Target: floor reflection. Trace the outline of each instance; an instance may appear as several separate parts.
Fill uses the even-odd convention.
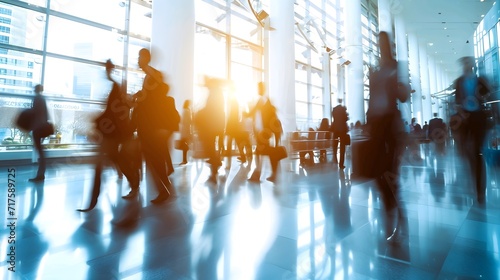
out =
[[[86,203],[93,176],[92,165],[78,163],[54,164],[50,166],[44,183],[33,184],[26,181],[36,166],[17,166],[16,170],[21,178],[16,185],[16,273],[9,272],[9,214],[6,207],[0,210],[6,225],[1,232],[1,279],[461,279],[499,279],[500,260],[500,192],[498,188],[498,166],[487,165],[488,183],[486,204],[477,204],[466,165],[452,147],[447,147],[445,155],[434,152],[435,147],[429,145],[418,152],[419,160],[409,153],[402,160],[396,208],[386,211],[379,190],[373,181],[352,177],[352,164],[348,158],[346,170],[339,170],[328,157],[328,162],[311,161],[301,165],[298,160],[286,160],[281,163],[281,172],[276,183],[266,181],[254,182],[246,180],[254,167],[252,162],[241,164],[235,159],[225,158],[216,184],[207,181],[210,172],[203,160],[196,160],[184,166],[178,166],[171,177],[177,195],[162,205],[153,205],[148,202],[157,194],[147,175],[141,183],[141,195],[135,200],[125,200],[120,197],[129,190],[126,181],[118,179],[112,167],[104,171],[103,189],[97,207],[86,214],[74,211]],[[262,179],[270,172],[269,162],[264,158]],[[0,198],[8,202],[7,192],[3,192]],[[7,173],[2,172],[0,179],[6,181]]]

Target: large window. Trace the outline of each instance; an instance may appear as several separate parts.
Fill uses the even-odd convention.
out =
[[[151,28],[151,5],[149,1],[135,0],[118,1],[112,0],[83,0],[61,1],[25,0],[0,3],[0,79],[0,108],[3,120],[0,125],[0,141],[2,141],[2,150],[9,150],[9,144],[29,144],[30,139],[15,129],[13,123],[18,113],[30,103],[33,96],[33,87],[37,84],[43,84],[49,107],[49,117],[56,127],[58,144],[48,147],[61,148],[66,144],[80,143],[85,144],[91,142],[88,137],[93,118],[101,111],[111,86],[105,75],[104,62],[109,58],[118,66],[113,74],[116,80],[127,84],[127,92],[135,93],[142,83],[143,73],[137,69],[137,56],[140,48],[149,47]],[[47,137],[46,144],[52,140]]]
[[[262,28],[249,9],[242,5],[238,5],[239,1],[215,1],[197,0],[195,8],[197,25],[196,29],[195,46],[195,80],[196,84],[194,93],[195,107],[203,106],[207,89],[203,86],[204,76],[211,76],[228,80],[228,86],[226,92],[226,100],[229,100],[227,94],[234,94],[243,111],[257,94],[257,83],[263,80],[263,61]]]
[[[296,70],[295,74],[296,80],[295,86],[296,108],[296,121],[298,130],[306,130],[310,128],[317,128],[322,118],[329,118],[332,105],[331,99],[336,99],[343,94],[341,87],[341,77],[338,76],[337,65],[344,39],[342,32],[343,23],[340,19],[343,12],[341,0],[317,0],[313,1],[297,0],[295,7],[295,19],[296,23],[295,34],[295,50]]]

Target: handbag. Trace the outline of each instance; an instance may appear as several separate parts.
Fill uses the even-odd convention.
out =
[[[347,145],[351,145],[351,138],[350,134],[347,134],[345,135],[343,141],[344,139],[344,144]]]
[[[16,120],[16,126],[21,130],[25,132],[31,131],[32,127],[34,118],[34,113],[32,109],[24,109],[18,116]]]
[[[42,124],[39,127],[34,130],[34,133],[36,133],[42,137],[43,138],[47,137],[55,133],[54,125],[53,124],[49,122],[46,122]]]
[[[283,146],[277,146],[275,147],[274,148],[272,154],[274,158],[278,160],[278,161],[283,159],[287,157],[288,156],[286,148]]]

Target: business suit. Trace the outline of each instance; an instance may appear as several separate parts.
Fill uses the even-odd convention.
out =
[[[346,142],[348,138],[348,127],[347,123],[348,119],[347,108],[341,105],[337,105],[337,106],[333,108],[332,112],[333,122],[331,126],[331,130],[333,133],[333,149],[334,161],[338,163],[341,169],[345,168],[344,164],[345,156]],[[340,143],[340,156],[338,161],[337,160],[337,149]]]
[[[32,106],[33,122],[32,126],[33,132],[33,142],[37,151],[39,155],[39,162],[38,169],[36,177],[29,180],[35,182],[39,181],[43,181],[45,179],[46,163],[46,159],[45,152],[42,145],[43,138],[47,137],[42,135],[41,127],[48,122],[48,111],[45,98],[42,95],[43,88],[41,85],[37,85],[35,88],[36,97],[35,95]]]
[[[464,68],[464,73],[454,82],[455,92],[455,101],[457,108],[459,118],[459,122],[451,128],[455,130],[460,134],[461,145],[460,149],[470,163],[472,176],[475,182],[478,202],[483,203],[485,198],[486,186],[484,160],[482,156],[482,148],[487,130],[487,116],[485,112],[481,110],[481,103],[485,101],[491,91],[489,84],[482,78],[477,76],[472,72],[473,62],[466,59],[462,61]]]

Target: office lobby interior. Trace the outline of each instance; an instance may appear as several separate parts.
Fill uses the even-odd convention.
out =
[[[278,180],[274,183],[264,180],[270,173],[269,163],[265,159],[261,182],[247,181],[253,162],[242,164],[234,158],[226,158],[219,172],[217,184],[207,182],[210,171],[203,160],[193,160],[187,165],[177,166],[171,178],[176,194],[163,204],[155,205],[150,202],[157,194],[152,182],[146,176],[141,182],[140,196],[134,201],[120,198],[130,190],[125,178],[120,180],[114,167],[105,168],[103,186],[96,208],[86,214],[75,210],[88,206],[94,174],[92,164],[72,161],[50,163],[44,182],[34,183],[26,181],[35,173],[36,166],[5,166],[1,176],[2,181],[7,182],[7,174],[15,174],[16,205],[8,204],[7,192],[2,192],[1,198],[16,211],[14,234],[7,226],[2,231],[2,239],[15,238],[15,272],[10,272],[8,258],[1,265],[3,279],[136,279],[496,279],[500,277],[498,240],[500,232],[500,197],[498,187],[498,168],[488,167],[488,184],[485,204],[478,204],[467,164],[457,154],[451,145],[444,155],[436,155],[431,145],[421,149],[421,161],[407,153],[402,160],[397,210],[385,211],[379,190],[373,180],[357,178],[352,167],[349,147],[344,171],[338,168],[329,153],[327,162],[311,161],[301,165],[298,159],[286,159],[281,162]],[[2,254],[8,256],[10,247],[4,243]],[[10,217],[3,207],[4,217]]]
[[[500,6],[494,0],[391,0],[122,0],[0,0],[0,173],[3,226],[0,230],[0,279],[238,279],[286,280],[305,279],[500,279],[500,151],[500,101],[499,86]],[[138,65],[138,52],[143,48],[151,50],[151,65],[160,70],[181,115],[184,100],[192,100],[192,114],[204,106],[208,91],[203,78],[210,76],[227,81],[224,91],[226,115],[230,100],[236,99],[242,112],[248,111],[257,99],[257,83],[265,82],[267,96],[275,106],[284,131],[281,142],[289,154],[279,164],[276,180],[266,180],[272,173],[269,157],[263,156],[260,180],[248,180],[256,167],[256,156],[242,163],[235,145],[230,154],[222,154],[215,184],[210,178],[211,169],[199,146],[195,128],[186,164],[181,164],[183,152],[175,148],[180,132],[175,130],[169,142],[174,168],[170,198],[160,204],[150,202],[158,195],[154,179],[143,162],[139,195],[132,199],[121,198],[131,190],[128,182],[110,161],[103,161],[102,186],[96,207],[88,212],[77,211],[90,203],[99,143],[92,136],[94,119],[103,111],[111,86],[105,75],[105,62],[109,59],[116,65],[111,75],[130,97],[142,88],[145,74]],[[442,150],[427,135],[417,140],[409,140],[399,160],[398,175],[385,175],[397,202],[394,208],[385,207],[383,191],[373,178],[365,176],[369,158],[359,148],[371,138],[353,124],[358,121],[364,126],[370,98],[369,74],[379,66],[378,33],[385,30],[392,40],[392,52],[398,63],[398,78],[412,90],[408,101],[397,103],[403,122],[425,124],[437,114],[448,126]],[[485,105],[491,120],[482,149],[486,190],[484,200],[479,200],[470,166],[455,140],[451,121],[456,112],[454,82],[462,73],[458,61],[463,57],[473,57],[475,73],[490,82],[492,90]],[[32,106],[34,85],[43,84],[49,117],[56,131],[42,142],[48,158],[44,181],[31,182],[38,169],[38,155],[32,143],[32,134],[21,131],[14,122],[21,111]],[[324,117],[332,122],[332,107],[343,105],[349,114],[351,144],[346,147],[344,169],[335,162],[339,152],[314,132]],[[325,147],[326,158],[319,153]]]

